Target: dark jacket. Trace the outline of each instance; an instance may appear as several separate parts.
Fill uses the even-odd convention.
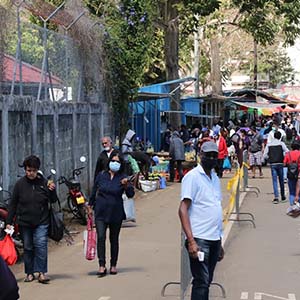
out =
[[[33,226],[33,227],[44,224],[48,224],[49,220],[49,202],[56,202],[58,198],[57,199],[56,191],[50,191],[47,186],[47,180],[44,178],[39,176],[33,180],[28,179],[26,176],[23,177],[17,181],[14,187],[12,198],[9,204],[9,211],[7,219],[7,224],[12,224],[14,216],[16,216],[16,223],[20,225],[27,226]]]
[[[97,160],[94,176],[94,183],[99,172],[106,170],[107,170],[109,158],[111,156],[108,156],[107,151],[103,150],[100,154]],[[115,150],[113,150],[110,155],[112,155]]]
[[[128,198],[132,198],[134,195],[134,189],[132,185],[128,185],[126,191],[120,181],[127,176],[126,175],[118,173],[114,175],[113,179],[110,178],[110,173],[107,171],[98,174],[93,188],[92,194],[89,201],[89,205],[93,207],[95,214],[95,220],[103,221],[106,223],[117,223],[121,222],[126,218],[124,209],[123,205],[123,201],[122,194],[125,192]]]
[[[16,279],[11,271],[0,255],[0,299],[3,300],[15,300],[19,299],[19,295],[18,290],[19,290]]]

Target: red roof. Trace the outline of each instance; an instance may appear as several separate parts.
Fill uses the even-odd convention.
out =
[[[26,84],[31,83],[39,83],[41,79],[41,74],[42,70],[34,66],[24,62],[22,62],[22,82]],[[4,57],[4,73],[3,82],[12,82],[13,80],[13,74],[14,66],[16,59],[13,57],[5,54]],[[52,84],[56,85],[60,85],[62,84],[62,80],[58,77],[51,75]],[[20,82],[19,70],[19,66],[17,63],[16,73],[16,77],[15,82]],[[48,84],[49,82],[49,76],[47,74],[46,80]]]

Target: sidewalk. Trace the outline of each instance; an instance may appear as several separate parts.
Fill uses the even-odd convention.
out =
[[[64,242],[54,246],[49,253],[49,274],[53,281],[48,285],[41,285],[36,282],[28,283],[23,283],[23,264],[12,267],[18,280],[22,300],[52,300],[55,294],[55,300],[65,300],[69,299],[76,300],[88,299],[95,300],[160,300],[165,299],[172,300],[179,299],[179,285],[170,285],[165,293],[166,297],[161,296],[161,288],[168,282],[178,282],[180,278],[180,234],[181,230],[178,215],[178,210],[180,195],[180,183],[173,183],[165,189],[149,193],[138,193],[136,200],[136,206],[137,224],[130,223],[122,228],[120,239],[120,255],[118,265],[118,276],[107,276],[103,278],[97,278],[96,273],[98,268],[97,261],[88,262],[83,258],[82,239],[81,233],[75,237],[75,245],[67,246]],[[228,174],[221,180],[225,207],[228,203],[229,195],[226,189],[227,183],[234,173]],[[245,225],[247,229],[252,230],[251,225]],[[223,278],[217,282],[224,283]],[[229,255],[225,260],[229,263]],[[233,300],[234,298],[227,297],[227,299]],[[240,233],[236,233],[239,239]],[[226,283],[225,288],[228,288]]]
[[[300,274],[299,268],[300,264],[300,218],[294,219],[286,215],[286,210],[289,206],[289,202],[276,204],[272,204],[273,196],[273,190],[270,169],[265,167],[264,172],[264,178],[249,179],[249,185],[258,187],[261,192],[257,198],[254,193],[248,193],[243,202],[241,208],[241,212],[249,212],[255,215],[256,230],[249,222],[235,222],[225,245],[225,250],[226,254],[224,260],[217,265],[214,281],[220,283],[225,287],[227,295],[227,299],[233,300],[242,299],[283,299],[300,299],[300,286],[299,282]],[[217,287],[212,287],[212,299],[221,299],[221,294]],[[285,183],[286,195],[288,195],[288,187]]]

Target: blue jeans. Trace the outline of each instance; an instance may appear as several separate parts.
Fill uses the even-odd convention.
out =
[[[106,231],[108,227],[109,229],[110,251],[111,255],[110,264],[111,267],[117,265],[118,256],[119,252],[119,236],[121,228],[122,222],[120,223],[106,223],[103,221],[97,220],[95,221],[97,233],[97,250],[99,265],[104,267],[106,264]]]
[[[289,196],[289,200],[291,207],[294,203],[295,195],[296,195],[296,191],[297,179],[288,179]]]
[[[218,260],[221,248],[221,240],[216,241],[212,241],[194,238],[202,252],[204,252],[204,261],[200,262],[197,257],[197,259],[190,257],[190,267],[193,278],[192,285],[192,289],[191,300],[209,300],[209,288],[213,278],[214,270]]]
[[[20,231],[23,239],[24,245],[24,258],[25,274],[32,274],[36,272],[47,273],[48,266],[47,262],[48,258],[48,224],[44,225],[40,225],[35,227],[20,226]]]
[[[281,196],[282,200],[283,199],[285,198],[284,189],[284,181],[283,168],[283,164],[276,164],[271,166],[272,181],[273,185],[274,197],[278,199],[279,197],[278,189],[278,185],[277,176],[279,180],[279,181]]]

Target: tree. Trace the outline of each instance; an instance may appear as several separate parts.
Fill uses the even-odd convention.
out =
[[[91,13],[98,17],[98,20],[104,25],[105,31],[105,40],[104,45],[108,62],[110,78],[112,85],[112,103],[116,121],[118,121],[118,130],[121,137],[124,134],[130,124],[128,124],[129,117],[128,104],[136,95],[137,87],[143,83],[145,70],[149,69],[151,44],[153,37],[153,29],[152,25],[155,6],[155,2],[148,0],[122,0],[117,3],[112,1],[84,0]]]

